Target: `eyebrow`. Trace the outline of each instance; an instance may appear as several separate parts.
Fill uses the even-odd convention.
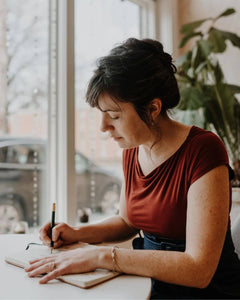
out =
[[[103,110],[101,109],[99,110],[105,113],[106,112],[119,112],[122,110],[115,110],[111,109]]]

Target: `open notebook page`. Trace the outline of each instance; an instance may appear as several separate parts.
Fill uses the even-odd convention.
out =
[[[64,275],[57,278],[62,281],[82,288],[88,288],[99,283],[115,277],[121,274],[119,273],[102,269],[97,269],[94,271],[85,273]],[[33,259],[42,258],[50,255],[50,250],[48,247],[40,245],[33,245],[27,250],[23,250],[23,251],[11,254],[5,257],[5,261],[16,266],[24,268],[30,264],[28,262]],[[91,245],[84,243],[78,243],[69,245],[53,250],[54,254],[59,252],[66,251],[78,248],[88,247],[92,247]]]

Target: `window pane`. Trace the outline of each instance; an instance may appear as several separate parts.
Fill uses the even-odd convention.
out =
[[[118,203],[122,177],[121,156],[122,151],[118,147],[118,145],[104,134],[100,132],[100,113],[95,109],[91,109],[85,102],[85,97],[86,87],[95,66],[96,59],[107,54],[114,45],[121,42],[129,37],[140,37],[140,7],[131,1],[111,0],[77,0],[75,3],[75,98],[76,124],[75,131],[76,155],[82,155],[88,162],[86,168],[79,166],[81,159],[76,159],[77,193],[77,198],[78,216],[82,216],[83,210],[89,207],[96,217],[116,213],[118,209]]]
[[[0,123],[0,233],[20,232],[27,228],[33,229],[39,225],[39,211],[46,198],[46,177],[43,173],[46,167],[47,112],[48,100],[48,0],[0,0],[0,7]],[[18,223],[23,220],[28,223]]]

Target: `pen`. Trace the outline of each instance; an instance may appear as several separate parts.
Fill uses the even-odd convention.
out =
[[[54,241],[52,239],[52,230],[55,225],[55,211],[56,205],[57,204],[53,203],[52,212],[51,225],[50,230],[50,234],[51,240],[50,245],[51,253],[52,253],[54,246]]]

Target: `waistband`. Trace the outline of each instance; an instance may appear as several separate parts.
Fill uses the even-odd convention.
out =
[[[185,251],[185,241],[181,240],[170,239],[168,238],[158,236],[148,233],[144,232],[143,249],[159,250],[176,251],[181,251],[181,252]]]
[[[157,242],[167,242],[179,244],[184,244],[185,242],[185,240],[181,240],[177,239],[168,238],[155,234],[145,231],[143,231],[144,236],[145,236]]]

